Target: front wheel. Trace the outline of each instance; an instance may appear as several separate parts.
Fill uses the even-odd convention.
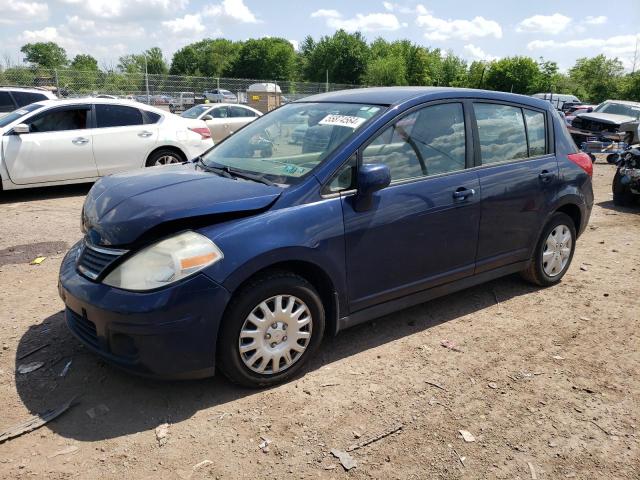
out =
[[[265,387],[286,381],[298,372],[318,348],[324,332],[325,322],[325,312],[321,299],[314,287],[302,277],[288,272],[274,272],[258,277],[243,288],[236,294],[225,315],[218,339],[218,366],[222,373],[233,382],[248,387]]]
[[[550,286],[559,282],[569,268],[575,250],[576,236],[576,229],[573,221],[566,213],[556,212],[551,218],[543,230],[536,247],[535,253],[528,268],[520,273],[526,280],[540,286]]]

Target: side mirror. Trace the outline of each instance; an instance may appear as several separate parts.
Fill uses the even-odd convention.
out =
[[[357,182],[358,191],[355,200],[354,207],[356,211],[365,211],[370,209],[373,204],[373,194],[389,185],[391,181],[391,174],[388,166],[383,164],[364,164],[358,169]]]
[[[591,113],[593,110],[593,108],[591,107],[587,108],[586,111],[587,113]]]
[[[205,115],[200,119],[204,121],[209,121],[213,120],[213,116],[208,114],[206,115]]]
[[[30,133],[30,126],[26,124],[21,123],[13,127],[13,133],[18,134],[26,134]]]

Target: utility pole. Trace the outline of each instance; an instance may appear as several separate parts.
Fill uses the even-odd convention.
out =
[[[636,37],[636,41],[635,46],[634,56],[632,68],[632,74],[635,73],[636,63],[637,59],[638,47],[638,37]]]
[[[326,70],[326,83],[325,88],[327,93],[329,90],[329,73],[327,68]]]

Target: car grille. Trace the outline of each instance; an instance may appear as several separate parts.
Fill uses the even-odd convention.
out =
[[[67,308],[66,313],[67,322],[70,329],[80,338],[91,346],[98,348],[100,347],[95,324],[86,318]]]
[[[97,247],[90,244],[85,241],[80,255],[77,262],[77,268],[80,273],[92,280],[97,280],[111,264],[128,251],[125,250]]]

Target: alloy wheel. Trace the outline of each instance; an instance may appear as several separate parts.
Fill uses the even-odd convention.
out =
[[[159,166],[163,165],[176,164],[181,163],[181,160],[175,156],[171,155],[162,155],[155,160],[154,166]]]

